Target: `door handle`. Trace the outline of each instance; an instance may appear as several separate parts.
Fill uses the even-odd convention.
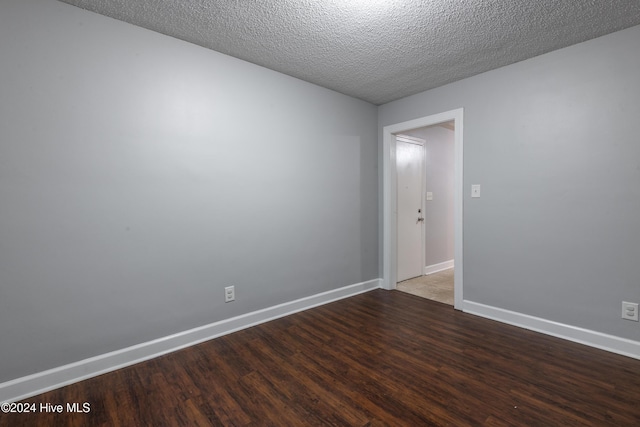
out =
[[[419,217],[417,221],[420,222],[425,220],[423,219],[425,218],[421,217],[420,218]]]

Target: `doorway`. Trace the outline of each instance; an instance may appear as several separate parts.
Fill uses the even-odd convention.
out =
[[[408,132],[416,129],[452,121],[454,128],[454,210],[453,214],[454,236],[454,308],[463,310],[463,220],[463,108],[450,111],[396,124],[385,126],[383,130],[383,275],[383,288],[391,290],[397,287],[397,220],[397,151],[395,135]]]
[[[398,260],[397,290],[453,306],[454,302],[454,175],[454,135],[455,125],[453,121],[412,130],[397,136],[396,141],[397,160]],[[421,160],[424,164],[421,171],[423,192],[416,195],[415,204],[424,203],[412,212],[410,218],[406,218],[406,197],[403,201],[403,193],[407,193],[406,184],[406,155],[402,142],[405,138],[420,141],[424,152],[424,156],[413,161],[418,168]],[[408,275],[402,273],[404,263],[413,256],[417,257],[421,253],[417,274]],[[422,241],[422,246],[418,248],[407,243],[407,238],[402,233],[403,229],[413,226],[416,237]],[[415,224],[416,211],[419,215],[419,224],[423,227],[419,234]]]

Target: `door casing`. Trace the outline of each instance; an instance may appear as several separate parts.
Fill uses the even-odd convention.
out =
[[[395,135],[403,132],[454,120],[454,173],[455,177],[454,202],[454,309],[463,310],[463,184],[463,108],[457,109],[383,127],[383,255],[383,280],[382,287],[389,290],[396,289],[397,265],[397,231],[396,227],[397,217],[397,203],[396,146]]]

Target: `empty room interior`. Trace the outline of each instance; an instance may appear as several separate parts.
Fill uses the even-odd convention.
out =
[[[640,2],[627,0],[609,2],[401,0],[287,1],[1,0],[0,13],[0,426],[41,425],[357,425],[361,426],[474,425],[640,425],[640,322]],[[449,287],[444,302],[405,292],[401,284],[440,277]]]

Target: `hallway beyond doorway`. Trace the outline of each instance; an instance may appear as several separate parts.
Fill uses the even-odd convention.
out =
[[[439,272],[428,275],[424,275],[397,283],[397,290],[453,306],[454,302],[454,269],[450,268]]]

